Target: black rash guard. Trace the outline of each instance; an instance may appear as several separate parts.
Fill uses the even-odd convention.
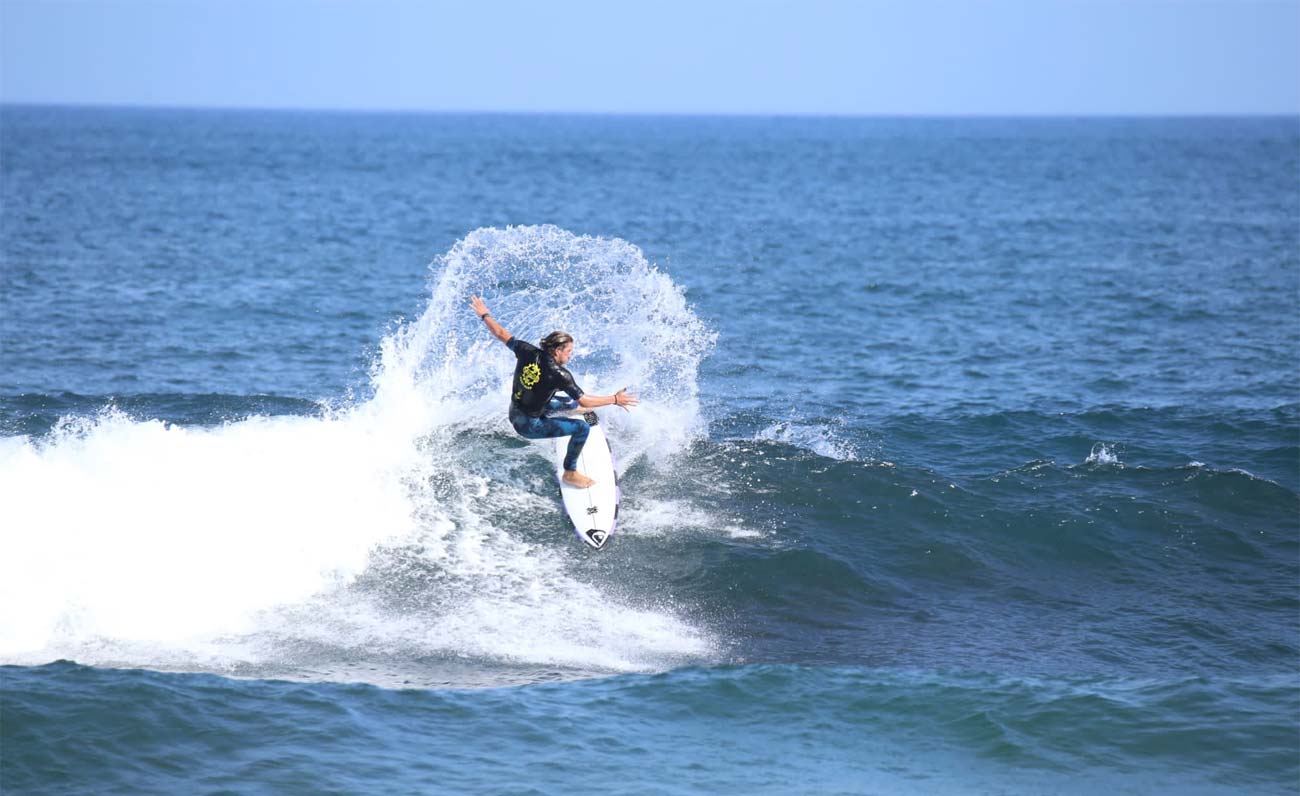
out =
[[[557,391],[563,391],[576,400],[583,395],[583,391],[578,387],[569,371],[555,362],[551,355],[525,341],[512,337],[506,344],[516,355],[517,363],[512,384],[511,406],[531,417],[539,417],[545,411],[550,400]]]

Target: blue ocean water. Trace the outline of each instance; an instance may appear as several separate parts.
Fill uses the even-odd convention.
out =
[[[437,115],[81,109],[0,106],[3,245],[0,341],[0,788],[6,793],[1097,793],[1295,793],[1300,770],[1300,119],[839,119]],[[477,293],[510,331],[532,340],[560,327],[578,338],[573,372],[589,392],[629,386],[643,398],[635,412],[602,411],[622,473],[624,502],[616,537],[599,553],[583,547],[562,519],[545,448],[513,436],[505,419],[510,359],[467,308]]]

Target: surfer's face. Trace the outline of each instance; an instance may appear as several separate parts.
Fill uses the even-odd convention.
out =
[[[553,351],[552,356],[556,363],[560,365],[565,365],[570,359],[572,355],[574,346],[573,342],[569,342],[563,346]]]

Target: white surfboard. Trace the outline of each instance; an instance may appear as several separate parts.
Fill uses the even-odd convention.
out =
[[[554,459],[563,504],[579,538],[595,549],[602,549],[615,528],[621,495],[611,452],[603,430],[598,421],[591,424],[588,437],[577,463],[577,471],[596,481],[591,487],[582,489],[566,485],[560,478],[563,472],[563,461],[570,437],[555,438]]]

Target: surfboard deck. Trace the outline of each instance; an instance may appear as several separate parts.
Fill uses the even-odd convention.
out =
[[[589,420],[589,435],[576,465],[579,472],[596,481],[594,485],[585,489],[568,486],[560,479],[563,472],[563,461],[570,437],[554,438],[554,460],[556,476],[565,510],[579,538],[593,549],[602,549],[614,531],[621,497],[612,455],[604,431],[599,422]]]

